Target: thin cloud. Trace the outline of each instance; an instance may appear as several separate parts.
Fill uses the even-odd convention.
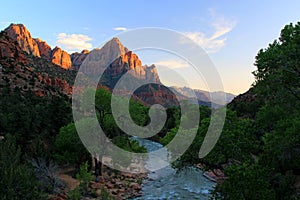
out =
[[[203,48],[209,53],[211,53],[218,52],[222,47],[226,45],[226,41],[227,39],[225,35],[233,30],[233,29],[236,25],[236,20],[228,19],[223,16],[216,14],[215,10],[210,10],[210,14],[212,19],[210,24],[213,30],[213,33],[209,35],[202,32],[197,31],[193,32],[185,32],[184,34]]]
[[[203,48],[209,53],[211,53],[218,52],[225,44],[226,38],[219,38],[219,39],[211,37],[207,37],[204,33],[200,32],[186,32],[184,34],[199,45]]]
[[[222,15],[218,15],[215,10],[212,9],[209,11],[212,18],[212,26],[214,27],[215,31],[215,32],[211,38],[214,39],[218,38],[230,32],[236,25],[237,21],[234,19],[229,19],[225,17]]]
[[[190,65],[188,63],[180,60],[161,60],[163,61],[159,61],[155,62],[155,65],[160,66],[168,67],[169,68],[175,69],[187,67]]]
[[[73,51],[82,51],[80,50],[86,49],[90,50],[92,48],[92,44],[90,43],[89,43],[92,39],[86,35],[80,34],[73,34],[59,33],[57,36],[56,44],[64,49],[72,52]]]
[[[126,31],[128,29],[125,27],[116,27],[114,28],[113,29],[113,30],[118,31]]]

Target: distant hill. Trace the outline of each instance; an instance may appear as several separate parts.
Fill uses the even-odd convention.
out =
[[[171,88],[183,96],[182,99],[182,100],[192,98],[195,94],[198,99],[200,105],[207,105],[211,103],[212,99],[213,98],[216,102],[220,102],[225,101],[224,103],[226,104],[230,102],[234,99],[235,95],[231,94],[232,93],[220,92],[210,92],[202,90],[189,88],[190,87],[177,87],[173,86]]]

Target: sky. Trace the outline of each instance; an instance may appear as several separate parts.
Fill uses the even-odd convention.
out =
[[[43,38],[51,47],[59,46],[71,53],[77,51],[99,47],[111,38],[125,31],[146,27],[155,27],[174,30],[190,38],[205,50],[220,75],[225,91],[235,94],[245,93],[254,81],[252,73],[255,69],[254,63],[257,52],[279,37],[280,31],[286,24],[295,23],[300,20],[300,0],[294,0],[277,1],[271,0],[246,0],[242,1],[232,0],[192,0],[188,1],[174,0],[153,0],[149,1],[143,0],[121,1],[94,1],[90,0],[82,1],[59,1],[55,0],[49,1],[13,1],[1,1],[0,14],[0,30],[4,29],[11,23],[22,23],[30,30],[32,37]],[[165,66],[171,66],[185,73],[186,61],[159,52],[158,56],[150,56],[145,52],[136,52],[144,64],[154,64]],[[191,87],[203,89],[202,84],[196,78],[192,79]]]

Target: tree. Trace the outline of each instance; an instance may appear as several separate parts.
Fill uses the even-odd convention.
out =
[[[300,84],[299,80],[300,76],[300,21],[296,25],[290,24],[285,26],[282,30],[279,39],[270,44],[266,49],[262,49],[257,53],[255,64],[257,69],[254,73],[256,80],[250,92],[255,94],[259,99],[259,109],[255,108],[255,113],[250,114],[255,117],[252,124],[253,128],[245,131],[245,136],[253,134],[258,145],[256,159],[254,163],[250,160],[241,160],[242,164],[229,167],[225,172],[228,177],[220,187],[219,193],[216,193],[219,199],[298,199],[294,186],[296,176],[300,175],[300,145],[299,137],[300,123]],[[245,105],[241,104],[234,107],[238,108]],[[242,158],[246,153],[241,151]],[[239,130],[237,132],[243,133],[243,131]],[[243,144],[239,144],[239,149]]]
[[[38,181],[37,181],[33,171],[27,164],[22,162],[21,157],[21,148],[16,146],[16,138],[8,134],[6,137],[6,141],[0,141],[0,195],[2,200],[21,199],[29,200],[34,199],[43,199],[46,197],[42,193],[38,186],[39,186]]]
[[[92,175],[88,170],[88,163],[86,162],[80,166],[80,170],[78,174],[76,176],[76,180],[77,178],[80,182],[80,186],[78,187],[82,188],[84,196],[85,195],[87,194],[88,186],[89,183],[92,179]]]
[[[270,182],[270,171],[267,169],[255,164],[243,164],[241,165],[234,165],[227,168],[225,172],[228,178],[225,182],[218,186],[217,190],[218,189],[220,193],[216,192],[214,194],[215,199],[230,200],[234,199],[245,200],[275,200],[275,193],[271,186]]]
[[[76,128],[74,123],[71,123],[61,128],[59,133],[56,138],[55,143],[56,154],[55,155],[56,159],[61,162],[67,162],[73,164],[78,164],[82,162],[84,160],[88,160],[89,156],[89,154],[86,149],[83,145],[77,133]]]
[[[257,55],[255,63],[257,69],[254,73],[256,79],[255,86],[257,86],[257,91],[260,95],[264,95],[265,99],[271,100],[275,103],[276,102],[288,107],[295,106],[293,103],[297,101],[298,106],[299,105],[300,95],[300,85],[299,81],[300,75],[300,56],[299,58],[300,50],[300,21],[298,23],[294,25],[292,24],[286,25],[282,31],[279,40],[280,41],[276,40],[265,49],[261,49]],[[289,97],[289,102],[284,101]]]

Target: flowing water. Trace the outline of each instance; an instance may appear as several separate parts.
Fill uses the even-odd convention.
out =
[[[197,168],[193,167],[187,167],[177,172],[178,171],[170,166],[161,169],[153,172],[150,172],[148,176],[149,179],[144,181],[142,188],[143,197],[136,198],[136,200],[143,199],[149,200],[172,199],[186,199],[190,200],[195,199],[199,199],[204,200],[209,199],[210,195],[210,191],[214,186],[216,184],[208,180],[203,176],[203,172]],[[147,148],[148,152],[156,150],[162,148],[162,145],[158,143],[143,139],[136,139],[139,143]],[[145,166],[148,170],[155,168],[155,165],[160,165],[153,158],[149,157],[147,162]],[[160,155],[161,157],[165,157],[169,156],[167,151]]]

